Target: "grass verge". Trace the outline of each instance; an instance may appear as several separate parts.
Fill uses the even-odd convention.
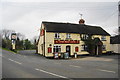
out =
[[[5,48],[1,48],[0,46],[0,48],[4,50],[9,51],[15,54],[17,53],[17,51],[13,51]]]

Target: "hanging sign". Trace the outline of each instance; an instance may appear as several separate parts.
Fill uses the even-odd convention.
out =
[[[42,29],[40,33],[41,36],[45,35],[44,34],[44,29]]]
[[[16,37],[16,33],[12,33],[11,36],[11,40],[16,40],[17,36]]]
[[[54,43],[57,44],[79,44],[81,42],[78,40],[68,40],[70,41],[66,40],[54,40]]]

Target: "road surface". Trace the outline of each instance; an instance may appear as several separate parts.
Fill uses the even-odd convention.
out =
[[[33,50],[20,51],[19,54],[17,54],[7,51],[3,50],[2,53],[2,71],[2,77],[5,78],[61,78],[67,80],[67,79],[72,80],[72,78],[118,78],[118,55],[113,55],[97,57],[92,57],[88,56],[82,57],[78,59],[62,60],[47,59],[37,54],[33,54],[36,52]]]

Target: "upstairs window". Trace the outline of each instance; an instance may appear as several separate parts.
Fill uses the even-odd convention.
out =
[[[102,48],[103,51],[107,50],[106,49],[106,45],[103,45]]]
[[[81,34],[81,39],[83,40],[87,40],[89,36],[87,34],[83,34],[82,36]]]
[[[87,45],[82,45],[81,47],[81,51],[87,51],[88,49]]]
[[[102,41],[106,41],[106,36],[102,36],[101,39]]]
[[[67,33],[66,36],[67,39],[70,39],[71,37],[70,33]]]
[[[55,33],[55,38],[58,39],[60,38],[60,34],[59,33]]]

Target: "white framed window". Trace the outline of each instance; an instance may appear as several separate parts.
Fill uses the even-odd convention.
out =
[[[60,38],[60,34],[59,33],[55,33],[55,38],[58,38],[56,39]]]
[[[53,51],[54,53],[57,52],[61,52],[61,46],[59,45],[54,45]]]
[[[106,41],[106,36],[101,36],[101,40],[103,41]]]
[[[66,36],[67,39],[70,39],[71,37],[70,33],[67,33]]]
[[[105,51],[106,49],[106,45],[102,45],[102,50]]]
[[[87,51],[88,49],[87,45],[82,45],[81,47],[81,51]]]
[[[86,34],[82,34],[81,38],[84,40],[88,39],[89,36]]]

